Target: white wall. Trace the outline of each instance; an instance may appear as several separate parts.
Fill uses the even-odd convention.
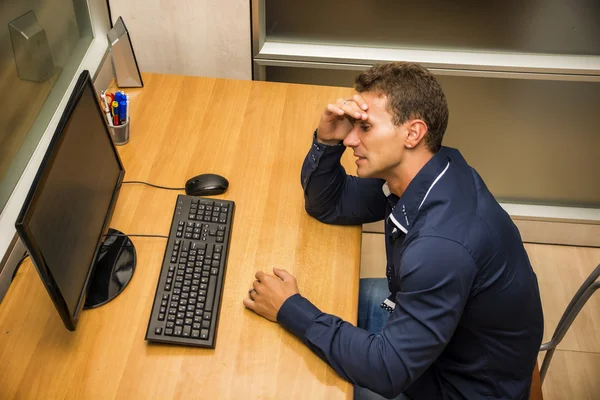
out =
[[[113,22],[122,17],[132,38],[134,49],[141,71],[242,79],[251,79],[251,56],[250,5],[249,0],[109,0]]]

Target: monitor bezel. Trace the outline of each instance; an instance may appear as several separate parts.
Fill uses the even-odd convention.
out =
[[[63,322],[67,329],[74,331],[84,304],[88,288],[95,271],[95,262],[104,236],[108,230],[110,220],[112,216],[125,173],[124,167],[112,138],[90,75],[88,70],[84,70],[80,75],[63,113],[29,191],[15,225],[17,232],[24,243],[45,287],[49,294]],[[57,147],[62,137],[64,130],[81,98],[86,90],[91,90],[99,117],[104,121],[104,130],[111,145],[119,166],[120,171],[94,252],[83,287],[73,314],[69,310],[68,306],[42,254],[39,246],[29,226],[31,215],[30,211],[35,207],[39,196],[37,191],[44,182],[42,178],[46,169],[55,160]]]

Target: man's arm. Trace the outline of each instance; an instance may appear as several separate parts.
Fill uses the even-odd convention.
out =
[[[337,145],[328,145],[318,142],[315,131],[311,148],[304,161],[301,174],[301,180],[304,191],[305,201],[305,208],[308,214],[322,222],[336,224],[359,224],[381,220],[385,217],[385,206],[386,198],[382,190],[383,180],[375,179],[364,179],[347,175],[339,160],[346,149],[341,143]]]
[[[446,239],[429,237],[419,239],[408,248],[402,257],[401,290],[396,296],[396,307],[381,335],[370,334],[335,316],[323,313],[299,294],[292,295],[284,302],[277,315],[277,321],[297,336],[320,357],[327,362],[344,378],[356,384],[388,397],[396,396],[406,390],[439,356],[451,338],[459,321],[475,277],[476,267],[468,252],[459,244]]]

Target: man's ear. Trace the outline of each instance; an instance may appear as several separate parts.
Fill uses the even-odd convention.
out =
[[[405,148],[413,148],[417,147],[424,138],[428,130],[426,123],[422,120],[418,119],[408,121],[407,126],[407,135],[405,139]]]

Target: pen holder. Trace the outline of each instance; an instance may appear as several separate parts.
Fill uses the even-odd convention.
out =
[[[123,145],[128,143],[130,135],[130,118],[124,124],[117,126],[109,126],[110,133],[115,145]]]

